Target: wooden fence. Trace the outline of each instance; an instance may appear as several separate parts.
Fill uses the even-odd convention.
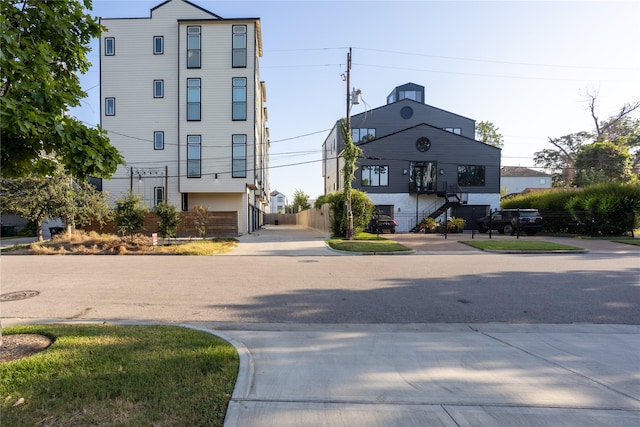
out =
[[[318,230],[322,232],[329,233],[331,232],[330,221],[330,204],[326,204],[319,208],[313,208],[305,210],[296,214],[265,214],[265,224],[277,225],[298,225]]]
[[[233,211],[214,211],[208,213],[207,232],[206,237],[223,236],[238,236],[238,223],[237,212]],[[186,212],[180,212],[180,222],[177,233],[179,237],[199,237],[195,224],[196,214],[191,211]],[[149,212],[145,214],[142,233],[149,235],[158,232],[158,224],[159,218],[155,213]],[[82,228],[86,231],[95,231],[101,233],[110,233],[117,234],[117,227],[114,221],[110,221],[101,227],[99,224],[91,224]]]

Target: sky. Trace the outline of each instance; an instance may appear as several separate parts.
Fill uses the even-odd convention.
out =
[[[343,79],[348,51],[352,49],[351,88],[361,89],[363,103],[352,107],[352,115],[386,105],[386,96],[397,86],[410,82],[425,86],[425,103],[479,121],[491,121],[503,137],[502,166],[533,166],[534,152],[552,147],[548,139],[595,128],[588,107],[588,93],[597,94],[597,113],[601,120],[612,116],[626,103],[640,100],[640,1],[422,1],[342,1],[332,0],[310,1],[226,1],[190,0],[195,4],[223,18],[261,18],[263,56],[260,60],[260,79],[266,83],[270,138],[270,191],[278,190],[292,200],[295,191],[300,190],[313,199],[323,194],[322,144],[335,122],[346,115],[346,83]],[[89,58],[94,66],[80,79],[88,96],[71,114],[90,124],[99,124],[99,67],[98,44],[94,40]],[[151,9],[164,0],[94,0],[92,14],[106,18],[149,17]]]

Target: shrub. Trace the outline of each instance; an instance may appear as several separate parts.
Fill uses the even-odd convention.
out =
[[[329,203],[331,212],[331,229],[333,237],[345,237],[347,233],[347,224],[346,197],[344,192],[334,192],[319,198],[316,207],[325,203]],[[364,192],[356,190],[352,190],[351,195],[354,235],[364,230],[371,218],[374,207],[373,203]]]
[[[154,213],[159,217],[158,226],[158,230],[163,237],[168,238],[175,238],[177,235],[177,231],[180,220],[180,215],[176,207],[164,201],[155,206]]]
[[[143,205],[141,196],[129,192],[126,196],[116,201],[115,220],[119,234],[124,236],[125,235],[132,236],[142,230],[145,214],[147,210],[146,206]]]

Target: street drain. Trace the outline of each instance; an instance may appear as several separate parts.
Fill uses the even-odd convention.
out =
[[[459,299],[456,301],[464,304],[468,304],[472,302],[471,301],[464,299]]]
[[[3,302],[22,300],[34,297],[39,295],[39,291],[31,290],[26,290],[22,291],[18,291],[0,294],[0,301]]]

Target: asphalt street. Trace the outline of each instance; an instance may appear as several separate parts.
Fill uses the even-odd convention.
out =
[[[233,342],[241,356],[241,370],[224,426],[441,426],[569,426],[640,425],[640,251],[636,246],[588,242],[588,252],[572,254],[503,254],[479,252],[457,242],[470,237],[397,235],[393,238],[415,248],[411,254],[399,256],[346,256],[326,248],[323,234],[294,227],[271,227],[241,238],[239,247],[228,255],[207,257],[137,256],[0,256],[3,325],[54,321],[83,322],[171,323],[207,330]]]

